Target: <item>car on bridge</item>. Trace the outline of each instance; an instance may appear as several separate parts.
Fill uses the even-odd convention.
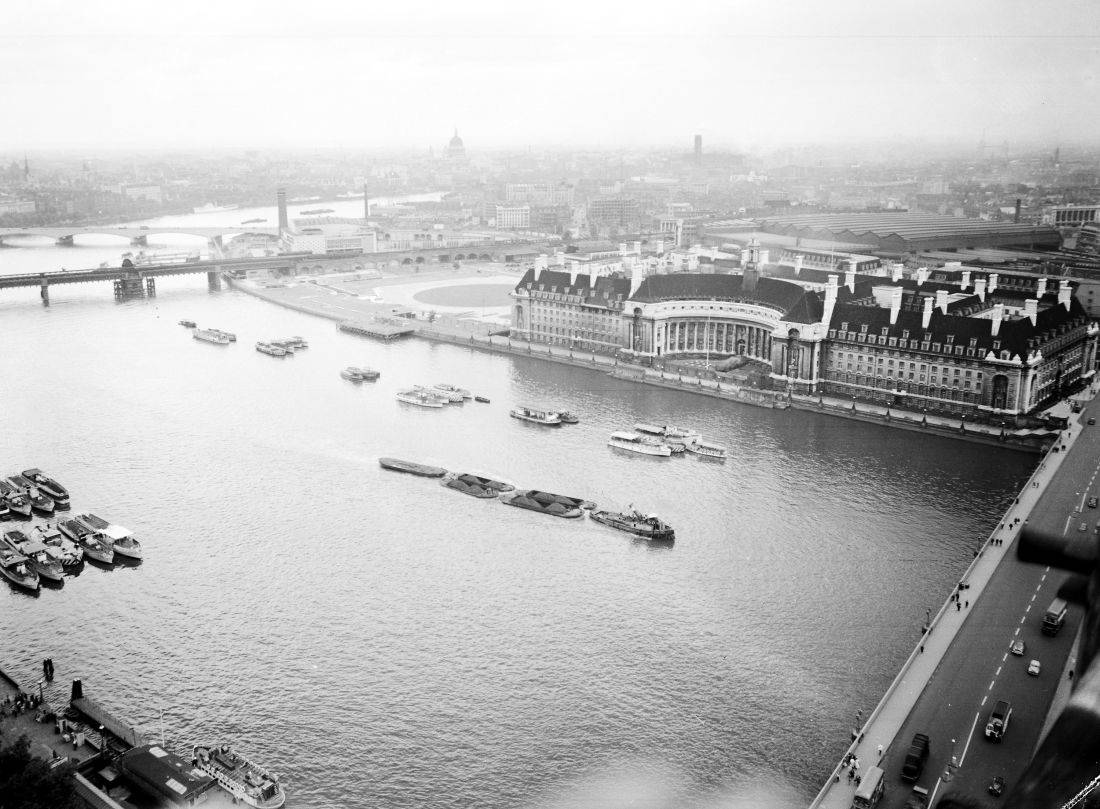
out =
[[[1094,496],[1095,497],[1090,497],[1087,504],[1089,508],[1097,508],[1098,504],[1098,498]]]
[[[1003,793],[1005,784],[1003,776],[995,776],[988,787],[987,790],[989,794],[995,797],[1000,797]]]
[[[1041,665],[1040,661],[1036,659],[1032,659],[1029,664],[1027,671],[1028,674],[1032,676],[1039,676],[1041,669]]]
[[[1025,643],[1021,640],[1014,640],[1010,645],[1010,650],[1013,655],[1022,656],[1025,651]]]

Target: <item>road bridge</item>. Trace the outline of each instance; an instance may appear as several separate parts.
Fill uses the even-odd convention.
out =
[[[1073,641],[1082,620],[1082,610],[1072,605],[1065,626],[1055,638],[1042,635],[1040,625],[1048,603],[1057,595],[1066,575],[1047,566],[1021,562],[1015,552],[1024,525],[1060,536],[1088,535],[1099,514],[1087,507],[1087,497],[1098,494],[1097,477],[1100,472],[1100,428],[1088,425],[1086,419],[1100,417],[1100,402],[1092,402],[1063,434],[1062,450],[1049,452],[959,581],[963,588],[955,590],[936,616],[848,751],[859,758],[861,775],[872,766],[882,767],[887,789],[878,809],[903,809],[913,784],[901,781],[900,770],[913,734],[923,733],[930,737],[930,755],[917,784],[929,790],[929,806],[948,794],[980,800],[994,775],[1005,778],[1005,792],[1010,792],[1033,754],[1055,695],[1065,685]],[[839,765],[811,807],[849,809],[856,788]],[[986,741],[983,730],[994,702],[1005,699],[1015,706],[1010,726],[1000,744]],[[1042,670],[1037,678],[1026,673],[1030,660],[1039,659]],[[1025,644],[1022,656],[1011,655],[1009,645],[1018,640]]]
[[[58,246],[73,245],[75,237],[79,235],[106,235],[123,237],[135,245],[148,245],[151,238],[160,235],[172,235],[177,234],[197,236],[210,240],[224,240],[225,237],[246,234],[277,236],[279,230],[275,227],[205,227],[195,226],[177,227],[155,226],[115,226],[89,225],[87,226],[66,226],[23,228],[0,228],[0,246],[9,246],[5,242],[15,238],[41,237],[52,238]]]

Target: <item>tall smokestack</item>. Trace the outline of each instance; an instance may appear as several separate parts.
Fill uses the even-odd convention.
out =
[[[368,191],[368,187],[365,182],[363,186],[364,202],[364,219],[369,219],[371,215],[370,206],[370,201]]]
[[[278,188],[277,193],[278,221],[278,226],[280,234],[285,231],[289,230],[289,226],[287,210],[286,193],[285,188]]]
[[[702,164],[702,135],[697,133],[694,137],[694,162],[697,167]]]
[[[1022,202],[1021,198],[1017,198],[1015,202],[1014,219],[1014,223],[1020,223],[1021,206]]]

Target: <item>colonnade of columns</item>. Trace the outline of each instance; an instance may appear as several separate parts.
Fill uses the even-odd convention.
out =
[[[770,329],[741,324],[700,320],[667,321],[660,346],[662,354],[693,353],[739,354],[771,362],[772,337]]]

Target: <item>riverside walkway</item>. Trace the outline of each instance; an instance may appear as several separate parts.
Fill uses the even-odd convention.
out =
[[[948,597],[921,638],[845,753],[857,756],[862,774],[872,766],[883,767],[888,790],[881,807],[902,806],[909,788],[897,775],[913,728],[932,736],[932,756],[919,783],[930,790],[930,807],[947,788],[966,788],[972,795],[983,790],[985,748],[976,751],[970,746],[979,721],[990,710],[986,700],[995,692],[1001,699],[1014,676],[1030,685],[1016,705],[1013,736],[991,754],[1003,756],[993,774],[1019,773],[1024,767],[1006,767],[1009,741],[1019,749],[1013,754],[1026,764],[1046,722],[1046,710],[1064,673],[1063,668],[1072,666],[1072,628],[1051,644],[1039,647],[1032,639],[1043,607],[1057,589],[1057,575],[1034,566],[1026,566],[1015,559],[1015,541],[1026,521],[1038,513],[1041,502],[1064,499],[1064,488],[1080,488],[1081,463],[1093,464],[1100,435],[1084,421],[1097,407],[1091,406],[1062,433],[1061,450],[1048,452],[997,526],[985,540],[959,581],[969,586],[961,592],[967,608]],[[849,809],[856,789],[839,761],[810,809]],[[1032,680],[1013,666],[1020,658],[1006,659],[1014,625],[1017,639],[1023,627],[1032,651],[1024,657],[1044,656],[1044,679]],[[963,707],[972,697],[955,692],[963,683],[979,687],[981,703],[974,697],[975,718]],[[1005,602],[1022,599],[1027,605],[1018,624],[1007,622],[1017,614]],[[1025,575],[1035,579],[1041,598],[1011,578]],[[996,668],[996,674],[986,690],[985,676],[974,671]],[[963,725],[949,727],[943,712],[949,713]],[[975,670],[960,671],[959,657]],[[967,771],[961,771],[969,752],[974,753]],[[951,648],[957,637],[967,648]],[[1079,397],[1086,402],[1094,393],[1090,390]],[[1059,531],[1068,531],[1071,526],[1068,518]],[[969,635],[960,636],[969,618]],[[924,697],[925,711],[915,710]],[[981,619],[979,607],[989,607]],[[955,659],[945,664],[950,652]],[[1011,669],[1001,678],[1002,668]],[[1058,475],[1067,466],[1069,474]],[[1070,409],[1064,402],[1058,409]]]

